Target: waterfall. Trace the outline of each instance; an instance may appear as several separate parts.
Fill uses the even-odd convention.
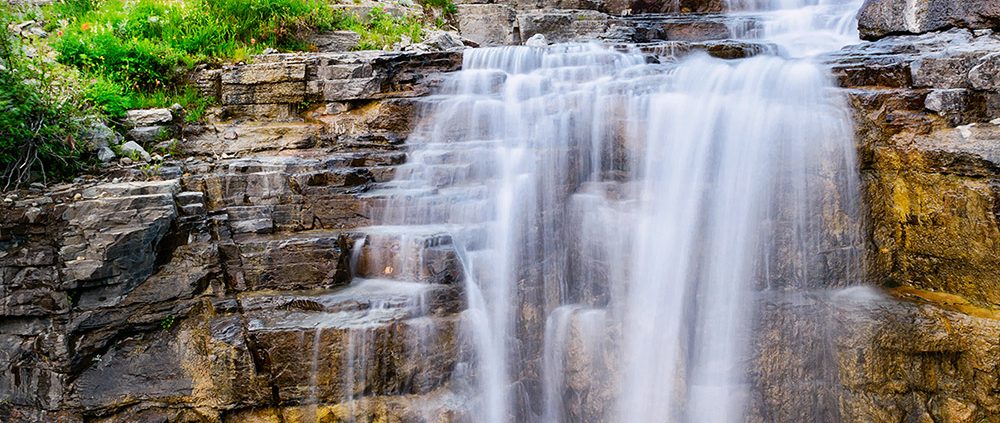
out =
[[[761,294],[851,285],[859,278],[857,181],[851,120],[844,99],[835,91],[829,71],[810,57],[856,40],[850,24],[859,2],[826,0],[732,0],[730,5],[763,23],[740,36],[776,43],[778,54],[726,61],[700,54],[652,59],[636,48],[611,48],[594,44],[467,49],[463,65],[426,104],[410,140],[407,164],[398,167],[395,180],[380,187],[380,224],[405,234],[447,233],[463,265],[466,304],[459,336],[473,350],[459,366],[453,389],[465,389],[477,421],[495,423],[515,421],[742,422],[753,393],[747,374]],[[384,272],[406,273],[408,258],[399,251]]]

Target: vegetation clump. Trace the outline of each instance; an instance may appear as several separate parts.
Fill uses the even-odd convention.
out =
[[[308,35],[322,31],[351,30],[360,34],[359,50],[388,48],[401,41],[419,42],[427,25],[444,25],[440,18],[434,23],[419,15],[395,15],[378,6],[362,17],[337,9],[325,0],[60,0],[45,6],[0,4],[0,36],[0,167],[6,180],[16,185],[35,176],[63,178],[90,166],[87,148],[80,148],[79,140],[89,121],[106,121],[120,128],[127,110],[181,105],[187,122],[199,121],[211,102],[188,83],[187,78],[197,66],[218,66],[227,61],[243,61],[266,50],[289,51],[310,51]],[[9,28],[24,21],[42,22],[46,35],[24,38]],[[419,0],[426,13],[433,9],[448,17],[456,10],[451,0]],[[30,50],[38,54],[25,55]]]
[[[14,188],[35,179],[63,178],[74,174],[87,164],[81,159],[77,141],[85,120],[78,93],[70,87],[74,82],[70,75],[60,74],[54,62],[23,42],[20,36],[10,30],[16,16],[8,10],[0,10],[0,170],[2,177],[0,188],[4,190]]]

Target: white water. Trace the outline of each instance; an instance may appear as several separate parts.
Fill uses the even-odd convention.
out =
[[[394,180],[374,195],[390,197],[380,223],[418,232],[449,232],[465,266],[468,303],[461,330],[476,352],[454,385],[467,387],[476,421],[495,423],[514,421],[742,422],[751,388],[746,378],[756,307],[754,291],[848,285],[857,274],[857,190],[851,125],[845,103],[833,88],[829,72],[809,58],[857,40],[852,19],[861,2],[828,0],[747,0],[733,5],[764,24],[742,35],[778,44],[780,55],[725,61],[698,54],[679,60],[650,65],[639,51],[621,52],[594,45],[562,45],[545,48],[512,47],[466,50],[463,68],[430,103],[409,142],[412,150]]]

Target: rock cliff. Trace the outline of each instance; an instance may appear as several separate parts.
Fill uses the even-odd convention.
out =
[[[406,159],[405,142],[420,104],[447,72],[460,69],[462,52],[454,51],[275,54],[191,76],[205,95],[216,97],[220,105],[207,123],[176,127],[178,157],[160,166],[119,166],[107,173],[40,190],[7,194],[0,208],[0,415],[4,421],[126,422],[139,421],[203,422],[390,421],[476,421],[458,399],[449,375],[462,370],[469,348],[457,334],[458,314],[465,309],[461,265],[447,233],[402,233],[398,228],[371,226],[388,199],[377,190]],[[829,421],[983,422],[1000,420],[1000,171],[1000,38],[992,32],[1000,16],[993,1],[868,1],[859,16],[862,34],[873,41],[825,56],[854,110],[867,211],[867,282],[875,287],[758,298],[766,304],[752,378],[756,386],[750,420],[764,422]],[[597,39],[610,43],[641,43],[652,59],[700,50],[722,58],[739,58],[771,50],[771,46],[731,39],[759,24],[750,17],[722,16],[723,1],[654,2],[652,1],[462,2],[457,16],[463,36],[485,45],[518,43],[540,33],[549,41]],[[609,388],[595,389],[582,370],[570,384],[581,394],[576,416],[599,416]],[[790,337],[825,339],[824,343],[794,347]],[[435,342],[408,343],[417,334]],[[378,358],[360,366],[359,357]]]

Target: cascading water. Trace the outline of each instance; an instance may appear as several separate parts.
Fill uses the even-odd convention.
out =
[[[388,198],[380,222],[403,233],[448,233],[464,266],[468,309],[463,316],[462,335],[474,350],[455,377],[474,401],[475,421],[495,423],[513,421],[742,422],[754,390],[747,374],[760,293],[849,285],[858,277],[858,236],[853,133],[846,105],[832,87],[830,73],[809,58],[857,39],[848,29],[858,2],[830,0],[733,0],[731,5],[762,23],[742,35],[777,44],[780,55],[725,61],[698,54],[677,61],[667,57],[651,64],[639,49],[624,51],[589,44],[466,50],[463,67],[429,103],[412,137],[408,161],[379,193]],[[389,266],[406,267],[406,257]]]

